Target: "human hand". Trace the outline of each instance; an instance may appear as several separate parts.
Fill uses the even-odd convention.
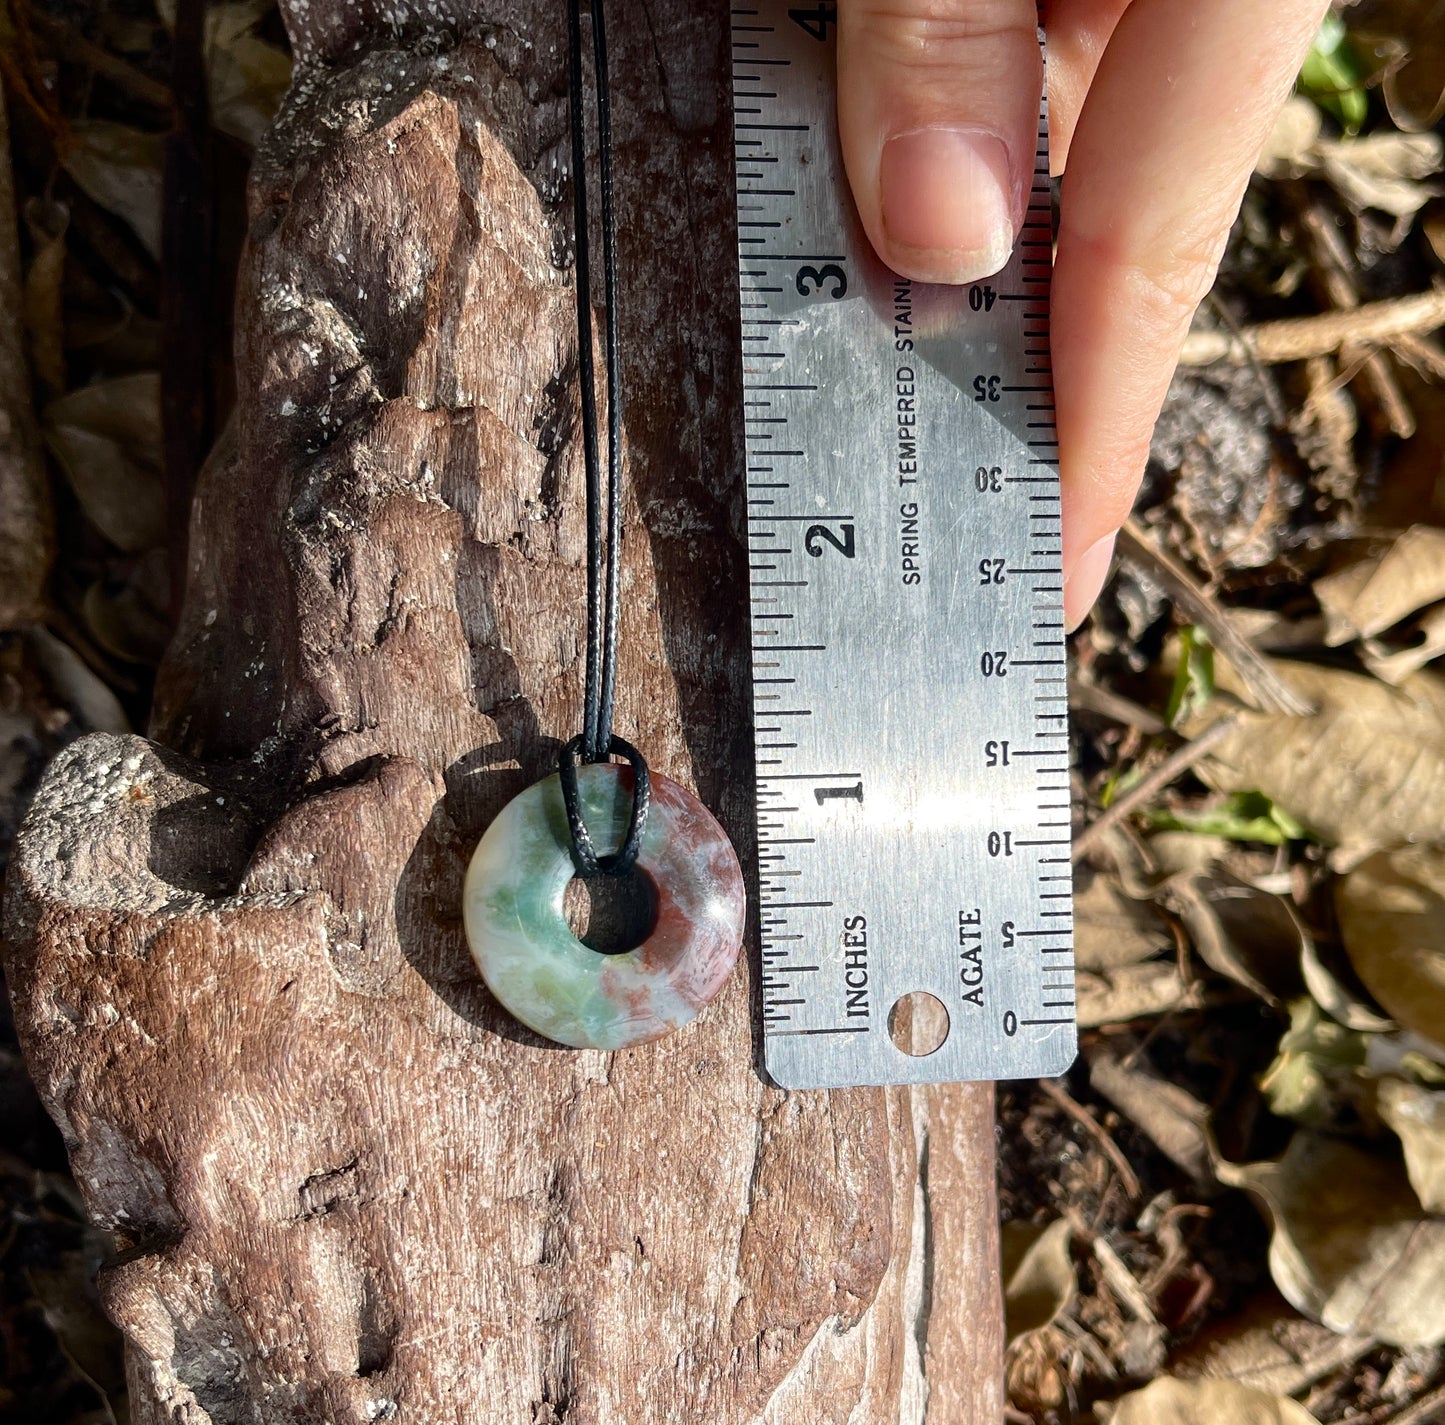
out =
[[[1064,176],[1050,311],[1061,462],[1066,623],[1074,628],[1092,606],[1107,575],[1116,532],[1128,514],[1143,474],[1149,441],[1195,307],[1208,292],[1255,161],[1323,18],[1326,0],[1056,0],[1047,10],[1051,163]],[[1035,0],[839,0],[839,128],[844,158],[863,225],[880,256],[899,273],[924,281],[964,283],[993,274],[1006,262],[1028,200],[1041,81]]]

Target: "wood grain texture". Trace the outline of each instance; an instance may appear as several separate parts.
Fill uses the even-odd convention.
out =
[[[565,258],[561,6],[499,5],[464,29],[443,13],[297,0],[289,17],[304,64],[253,179],[251,229],[240,287],[237,414],[196,495],[187,605],[161,680],[151,739],[91,736],[51,767],[22,835],[7,902],[8,971],[27,1053],[96,1218],[114,1229],[122,1252],[102,1282],[108,1308],[127,1335],[140,1422],[626,1422],[992,1422],[1002,1416],[991,1100],[987,1087],[783,1094],[760,1078],[751,966],[689,1030],[626,1053],[573,1052],[542,1042],[500,1012],[474,974],[459,924],[462,873],[477,836],[508,797],[544,772],[579,720],[583,585],[572,294]],[[741,460],[725,15],[670,0],[613,15],[629,473],[618,729],[662,771],[699,789],[751,864]]]

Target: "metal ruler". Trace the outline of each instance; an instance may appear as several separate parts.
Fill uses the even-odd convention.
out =
[[[1076,1055],[1071,920],[1070,801],[1059,493],[1048,323],[1052,231],[1044,105],[1028,219],[1007,269],[991,280],[956,289],[901,280],[875,258],[853,210],[835,133],[834,5],[752,0],[731,10],[750,567],[765,1064],[774,1081],[791,1088],[1028,1077],[1061,1073]]]

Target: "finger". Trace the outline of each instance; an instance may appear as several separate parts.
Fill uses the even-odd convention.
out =
[[[1072,138],[1086,96],[1113,31],[1128,5],[1130,0],[1067,0],[1049,7],[1047,34],[1047,78],[1049,105],[1049,152],[1051,172],[1056,176],[1064,171]]]
[[[843,0],[839,7],[838,78],[840,140],[850,183],[865,231],[880,257],[900,274],[924,281],[962,283],[993,274],[1006,263],[1023,216],[1034,162],[1037,114],[1042,81],[1035,0]]]
[[[1254,164],[1321,20],[1325,0],[1280,0],[1263,8],[1255,0],[1134,0],[1116,26],[1083,105],[1064,177],[1052,305],[1052,341],[1062,468],[1066,621],[1077,622],[1092,603],[1107,571],[1109,542],[1129,512],[1143,472],[1149,440],[1194,309],[1207,293]]]

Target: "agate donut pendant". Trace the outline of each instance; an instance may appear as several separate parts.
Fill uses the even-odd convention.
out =
[[[642,944],[622,954],[603,954],[584,945],[567,926],[563,895],[575,872],[560,780],[555,774],[524,790],[504,807],[477,845],[464,884],[464,918],[467,937],[480,972],[493,995],[517,1019],[545,1037],[572,1047],[616,1050],[655,1039],[691,1021],[718,993],[736,962],[745,926],[745,890],[737,856],[725,833],[700,801],[673,781],[652,772],[650,802],[635,867],[648,881],[657,905],[654,923]],[[598,846],[618,846],[627,832],[634,779],[630,766],[596,762],[578,767],[579,806]]]

